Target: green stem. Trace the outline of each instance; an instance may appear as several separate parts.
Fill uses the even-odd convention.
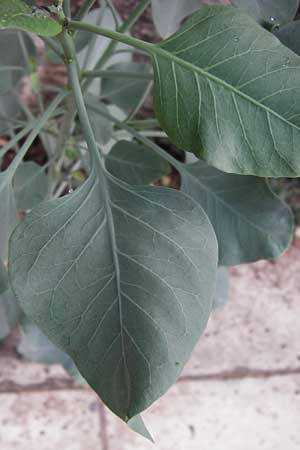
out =
[[[93,104],[88,104],[89,109],[93,110],[100,115],[113,122],[119,128],[125,130],[132,135],[135,139],[143,144],[147,147],[151,149],[160,156],[167,161],[173,166],[180,172],[184,171],[184,165],[152,141],[146,137],[142,135],[136,130],[123,122],[121,122],[113,116],[106,112],[100,107]]]
[[[147,52],[152,53],[155,46],[154,44],[143,41],[127,35],[120,32],[107,29],[93,25],[88,23],[75,21],[69,21],[68,26],[69,29],[74,31],[79,30],[85,31],[100,35],[111,39],[146,51]]]
[[[73,40],[65,31],[62,36],[62,41],[66,59],[67,63],[68,72],[69,80],[72,90],[79,118],[84,136],[89,150],[91,154],[92,162],[97,163],[99,158],[99,154],[93,132],[86,109],[82,92],[77,67],[77,62],[75,49]]]
[[[107,78],[128,79],[130,78],[135,79],[146,80],[150,80],[154,79],[152,74],[132,72],[128,71],[122,71],[122,72],[111,70],[93,70],[91,71],[86,71],[82,72],[82,76],[86,78],[98,78],[96,77]]]
[[[63,8],[64,10],[65,15],[70,18],[71,16],[71,0],[64,0]]]
[[[95,0],[86,0],[82,5],[78,11],[76,15],[76,19],[80,20],[83,17],[87,14],[95,2]]]
[[[117,32],[121,33],[125,33],[133,26],[143,13],[149,4],[151,0],[141,0],[137,6],[132,12],[126,21],[125,20],[119,28],[118,28]],[[117,41],[111,41],[107,47],[103,54],[95,66],[95,69],[101,69],[107,62],[113,53],[117,45]],[[83,90],[87,89],[91,83],[91,80],[86,80],[86,82],[83,86]]]
[[[19,165],[22,161],[27,152],[38,135],[49,119],[53,114],[56,109],[65,97],[67,93],[63,92],[55,98],[48,107],[42,116],[37,122],[27,138],[14,159],[7,170],[9,171],[11,176],[13,176]]]

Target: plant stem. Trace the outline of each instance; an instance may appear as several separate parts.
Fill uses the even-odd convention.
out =
[[[69,0],[64,0],[63,8],[64,10],[65,15],[70,18],[71,16],[71,1]]]
[[[72,89],[79,119],[81,123],[83,133],[89,150],[91,154],[92,161],[98,164],[99,154],[91,125],[89,119],[85,105],[80,83],[77,67],[77,63],[76,54],[74,46],[74,42],[67,32],[64,32],[62,36],[62,42],[65,53],[67,64],[69,79],[70,84]]]
[[[54,112],[59,105],[65,97],[67,95],[66,92],[62,92],[53,100],[39,120],[37,120],[35,125],[14,159],[7,170],[9,171],[11,176],[13,176],[19,165],[22,161],[27,152],[37,136],[38,136],[40,132]]]
[[[68,21],[68,28],[75,31],[80,30],[89,32],[97,34],[128,45],[144,50],[151,53],[151,50],[156,47],[154,44],[143,41],[127,35],[120,32],[107,29],[93,25],[88,23],[75,21]]]
[[[93,110],[102,116],[111,121],[121,129],[125,130],[146,146],[151,149],[161,157],[166,160],[180,172],[184,170],[184,165],[152,141],[146,137],[142,135],[132,127],[120,121],[110,114],[104,111],[102,108],[95,105],[88,104],[89,109]]]
[[[125,33],[133,26],[143,13],[149,4],[151,0],[141,0],[137,6],[132,12],[126,21],[125,20],[119,28],[118,28],[117,32],[121,33]],[[117,45],[117,41],[111,41],[107,47],[103,54],[95,66],[95,70],[100,69],[104,66],[111,56],[115,49]],[[83,90],[87,89],[91,83],[91,80],[86,80],[83,86]]]
[[[95,0],[86,0],[79,9],[76,15],[76,19],[80,20],[83,17],[87,14],[95,2]]]

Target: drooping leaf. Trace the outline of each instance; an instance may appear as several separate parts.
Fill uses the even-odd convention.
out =
[[[293,218],[290,208],[279,199],[271,190],[265,180],[255,177],[227,174],[207,165],[200,161],[196,163],[183,166],[182,175],[182,190],[198,202],[207,214],[215,230],[219,245],[219,265],[234,265],[253,262],[262,259],[273,259],[278,257],[289,247],[293,233]]]
[[[11,331],[15,326],[18,320],[20,311],[16,301],[16,299],[11,289],[8,289],[4,292],[0,293],[0,341],[7,337]]]
[[[298,176],[300,172],[300,85],[300,58],[281,44],[278,39],[258,25],[254,20],[236,8],[228,6],[203,6],[173,37],[152,48],[155,72],[155,110],[162,127],[177,146],[200,156],[210,164],[226,172],[263,176]]]
[[[242,9],[250,15],[254,17],[257,21],[263,25],[267,23],[267,24],[274,25],[278,24],[279,25],[285,24],[293,20],[296,14],[299,4],[299,0],[232,0],[232,3],[236,6]]]
[[[274,32],[275,35],[282,43],[284,45],[297,54],[300,55],[300,21],[294,21],[280,28]]]
[[[0,5],[0,29],[16,29],[34,33],[43,36],[54,36],[59,34],[62,30],[62,25],[60,24],[44,11],[37,8],[33,8],[21,0],[1,0]]]
[[[31,161],[23,162],[18,168],[14,177],[13,182],[14,192],[16,197],[17,207],[20,210],[24,210],[31,209],[47,198],[49,186],[49,180],[43,168],[37,164]]]
[[[106,169],[116,177],[132,185],[146,185],[154,181],[169,173],[170,167],[168,163],[155,153],[142,145],[127,141],[122,140],[118,141],[106,157]]]
[[[216,287],[215,291],[213,307],[214,309],[222,307],[228,302],[229,296],[229,284],[230,286],[229,272],[227,268],[225,267],[219,267],[217,272]]]
[[[107,173],[105,179],[95,174],[96,166],[85,183],[73,193],[63,198],[42,204],[29,213],[13,234],[10,251],[10,278],[20,303],[25,312],[45,333],[56,344],[71,356],[82,374],[111,410],[126,421],[138,414],[165,392],[178,376],[207,321],[211,309],[217,262],[217,244],[213,230],[205,214],[193,200],[181,193],[170,189],[147,187],[131,187]]]
[[[116,78],[107,78],[103,77],[101,85],[101,96],[115,104],[126,111],[132,110],[137,106],[144,94],[151,81],[146,79],[124,78],[120,79]],[[150,64],[134,62],[125,62],[109,66],[108,70],[120,72],[130,72],[143,75],[149,75],[150,71]]]

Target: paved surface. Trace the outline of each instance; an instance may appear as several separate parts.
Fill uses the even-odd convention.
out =
[[[231,298],[226,307],[214,313],[206,330],[180,380],[168,393],[145,413],[144,418],[156,441],[154,446],[128,430],[121,422],[106,410],[92,392],[77,385],[58,367],[47,367],[20,361],[7,351],[0,352],[0,450],[146,450],[150,449],[167,450],[300,450],[300,248],[298,243],[277,262],[263,262],[231,269]]]

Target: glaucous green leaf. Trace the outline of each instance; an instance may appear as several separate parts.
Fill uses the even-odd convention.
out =
[[[280,28],[274,32],[275,35],[282,43],[284,45],[297,54],[300,55],[300,21],[294,21]]]
[[[193,152],[214,166],[226,172],[261,176],[276,177],[284,176],[295,177],[300,175],[300,73],[300,58],[281,44],[278,39],[258,25],[253,19],[232,6],[203,6],[175,35],[151,49],[155,71],[155,110],[162,127],[166,131],[173,143],[184,150]]]
[[[227,303],[229,299],[229,295],[230,279],[229,270],[225,267],[219,267],[217,273],[216,285],[214,299],[213,307],[214,309],[222,307]]]
[[[182,190],[199,203],[208,216],[215,230],[219,245],[219,265],[234,265],[253,262],[262,259],[273,259],[279,257],[290,245],[293,233],[293,218],[290,208],[279,199],[271,190],[265,180],[255,177],[235,175],[222,172],[200,161],[183,167],[182,173]]]
[[[0,295],[8,289],[8,280],[7,271],[4,265],[3,261],[0,260]]]
[[[126,111],[133,110],[138,104],[142,98],[151,81],[146,79],[136,79],[131,77],[125,78],[107,78],[103,77],[101,85],[101,97],[108,100]],[[133,62],[125,62],[117,64],[108,67],[108,70],[123,72],[130,72],[138,74],[147,75],[150,73],[150,65],[145,63]]]
[[[13,186],[17,204],[17,208],[20,210],[26,210],[31,209],[44,200],[45,200],[48,194],[49,186],[49,180],[43,168],[37,164],[31,161],[24,162],[18,167],[13,180]]]
[[[4,292],[0,293],[0,341],[6,338],[14,327],[15,327],[18,320],[20,311],[16,301],[16,299],[11,289],[8,289]]]
[[[265,24],[276,25],[284,24],[292,21],[296,14],[299,3],[299,0],[232,0],[232,3],[236,6],[242,9],[250,15],[254,17],[257,21],[263,25]]]
[[[148,148],[142,145],[127,141],[123,140],[117,142],[107,156],[105,164],[108,171],[118,178],[132,185],[146,185],[157,180],[170,172],[170,166],[166,161]]]
[[[0,29],[16,29],[34,33],[43,36],[54,36],[59,34],[62,30],[62,25],[52,18],[48,13],[41,9],[31,7],[22,0],[1,0],[0,5]]]
[[[179,192],[163,188],[129,186],[106,172],[105,178],[95,173],[96,165],[86,182],[75,192],[62,198],[41,204],[29,213],[13,234],[10,250],[10,278],[20,304],[26,313],[56,345],[70,355],[83,376],[113,412],[126,421],[140,413],[165,392],[177,378],[206,324],[212,305],[217,264],[217,243],[213,229],[202,209],[190,198]]]

